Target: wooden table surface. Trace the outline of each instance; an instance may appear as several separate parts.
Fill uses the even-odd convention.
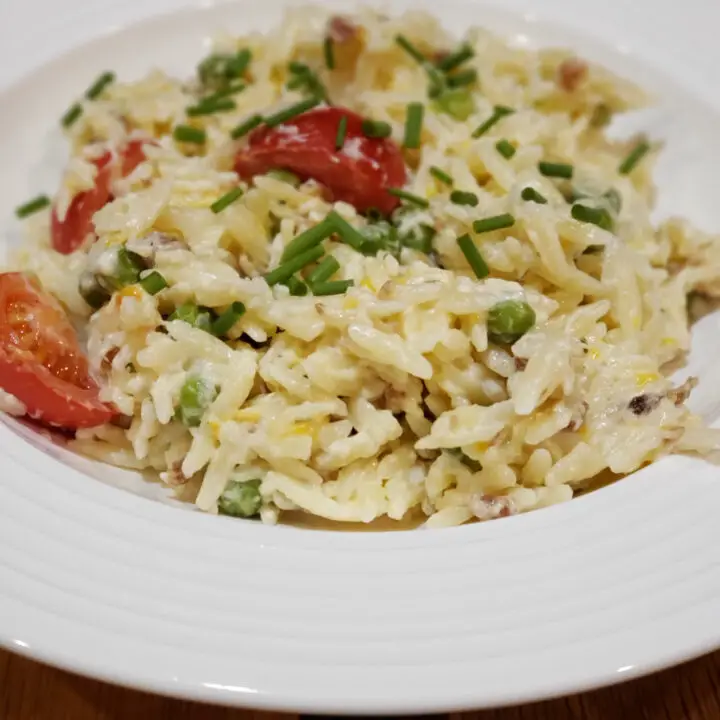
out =
[[[297,720],[297,716],[227,709],[170,699],[125,689],[83,678],[38,664],[24,658],[0,651],[0,720]],[[655,720],[720,720],[720,651],[677,668],[611,688],[527,706],[491,711],[450,715],[449,720]]]

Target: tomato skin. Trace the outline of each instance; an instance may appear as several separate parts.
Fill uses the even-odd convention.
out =
[[[63,220],[58,219],[56,208],[53,208],[51,219],[51,237],[54,250],[64,254],[70,254],[79,248],[94,229],[92,219],[95,213],[112,199],[111,188],[114,173],[118,171],[122,177],[126,177],[145,159],[144,146],[148,142],[143,140],[132,140],[119,151],[118,162],[113,162],[113,154],[108,151],[93,161],[97,168],[94,188],[77,194],[73,199]]]
[[[20,272],[0,273],[0,387],[24,404],[28,415],[47,424],[72,429],[91,427],[109,422],[116,414],[114,409],[100,401],[98,386],[90,375],[87,360],[79,345],[76,334],[59,303],[39,288],[38,284]]]
[[[361,212],[374,208],[387,215],[398,206],[399,200],[387,192],[387,188],[404,186],[406,179],[406,169],[400,149],[391,139],[367,138],[362,131],[363,117],[347,109],[335,106],[315,109],[295,117],[275,128],[260,127],[249,135],[247,145],[236,154],[235,168],[240,176],[247,179],[275,168],[290,170],[303,179],[313,178],[330,189],[334,198],[351,204]],[[336,151],[335,144],[339,122],[343,117],[347,119],[347,132],[343,148]]]

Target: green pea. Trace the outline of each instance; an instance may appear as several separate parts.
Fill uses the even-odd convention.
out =
[[[181,422],[188,427],[198,427],[206,410],[213,401],[217,395],[217,389],[198,376],[191,376],[185,382],[180,391],[177,415]]]
[[[178,307],[170,316],[168,320],[181,320],[197,328],[210,332],[213,318],[207,309],[203,309],[191,302],[186,302]]]
[[[525,301],[507,300],[498,303],[490,308],[487,320],[488,334],[491,340],[504,344],[512,344],[525,334],[534,326],[536,319],[535,313],[531,306]]]
[[[247,518],[252,517],[258,514],[262,504],[260,491],[261,479],[252,479],[245,481],[230,481],[218,501],[218,514]]]
[[[476,108],[474,99],[470,91],[463,88],[444,90],[433,102],[434,109],[438,112],[447,114],[459,121],[465,121],[475,112]]]

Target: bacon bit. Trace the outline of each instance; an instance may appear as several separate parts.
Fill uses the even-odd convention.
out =
[[[473,496],[469,502],[469,506],[474,515],[480,520],[489,520],[501,517],[507,517],[516,513],[517,511],[512,500],[506,496],[494,496],[485,494],[480,496]]]
[[[331,40],[336,43],[345,43],[355,39],[358,33],[359,27],[349,20],[341,16],[334,16],[328,21],[327,33]]]
[[[573,57],[564,61],[558,66],[557,77],[558,85],[567,92],[574,92],[586,78],[588,74],[589,68],[588,64],[584,61],[578,58]]]
[[[175,487],[184,485],[190,480],[182,473],[182,461],[176,461],[171,464],[167,472],[162,474],[162,479],[168,486]]]
[[[334,16],[329,20],[326,31],[328,36],[334,44],[335,68],[339,71],[354,71],[358,59],[364,47],[365,39],[364,29],[341,16]]]
[[[112,363],[115,358],[119,352],[119,347],[113,347],[108,350],[105,355],[102,359],[101,364],[102,369],[109,372],[112,368]]]
[[[130,429],[133,420],[132,416],[122,415],[117,415],[111,420],[111,424],[124,430]]]
[[[676,388],[671,389],[667,394],[667,398],[673,402],[677,406],[681,406],[687,399],[693,389],[697,386],[699,381],[696,377],[689,377],[683,384]]]

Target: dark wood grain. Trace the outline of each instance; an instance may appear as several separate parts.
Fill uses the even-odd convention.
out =
[[[125,689],[73,675],[0,651],[0,720],[231,720],[298,720],[297,716],[228,709],[169,699]],[[720,651],[674,669],[614,687],[536,704],[498,710],[449,715],[450,720],[720,720]]]

